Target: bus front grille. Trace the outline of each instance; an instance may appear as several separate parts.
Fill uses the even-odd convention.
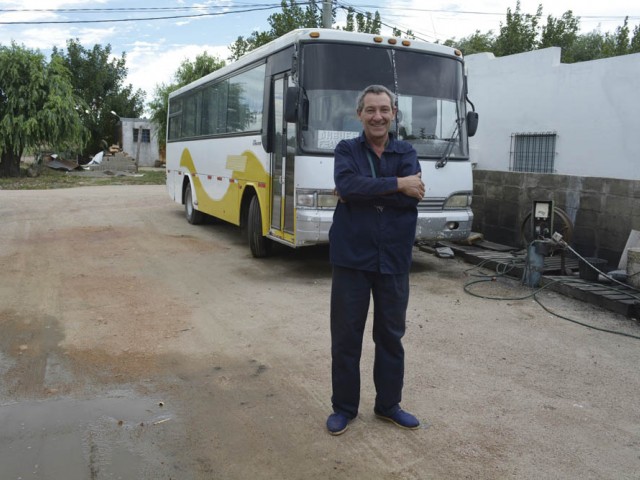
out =
[[[417,207],[418,212],[429,212],[442,211],[445,203],[446,198],[431,197],[423,198],[419,203]]]

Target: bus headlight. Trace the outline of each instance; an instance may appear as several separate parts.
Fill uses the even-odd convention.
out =
[[[303,190],[297,190],[297,197],[296,206],[299,208],[313,208],[315,205],[315,193],[311,191]]]
[[[338,200],[337,195],[334,195],[333,191],[318,191],[318,208],[335,208],[337,204]]]
[[[296,199],[296,208],[308,208],[333,209],[337,205],[338,197],[334,195],[332,190],[322,190],[298,189]]]
[[[463,209],[467,208],[471,206],[472,196],[470,193],[458,193],[449,197],[442,208],[447,209]]]

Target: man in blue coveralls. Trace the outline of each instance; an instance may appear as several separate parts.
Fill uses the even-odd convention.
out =
[[[420,424],[416,417],[400,408],[404,374],[404,352],[401,340],[404,334],[409,292],[409,275],[417,218],[417,205],[426,193],[416,152],[409,143],[397,140],[389,130],[397,112],[395,95],[384,86],[372,85],[359,94],[356,112],[363,126],[363,133],[357,138],[340,141],[335,150],[334,179],[339,200],[330,231],[330,258],[333,270],[331,300],[332,376],[332,403],[334,412],[327,419],[327,429],[331,435],[340,435],[348,428],[349,422],[357,416],[360,397],[360,361],[363,337],[371,296],[374,303],[373,338],[375,343],[374,378],[376,393],[374,412],[377,417],[404,428],[417,429]]]

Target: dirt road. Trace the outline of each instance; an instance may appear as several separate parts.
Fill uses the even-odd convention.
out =
[[[640,340],[588,329],[550,315],[531,299],[494,301],[467,295],[462,287],[471,277],[470,265],[416,251],[411,278],[412,291],[405,344],[407,359],[403,406],[423,419],[424,429],[407,432],[373,418],[372,347],[369,328],[362,364],[363,376],[361,414],[342,437],[330,437],[323,426],[330,409],[328,307],[330,276],[326,247],[295,251],[279,249],[271,259],[253,260],[236,227],[220,224],[191,227],[161,186],[112,186],[43,191],[0,191],[0,479],[9,479],[460,479],[640,479]],[[638,323],[546,291],[538,296],[550,309],[599,327],[640,336]],[[519,298],[530,292],[513,282],[499,281],[473,286],[480,294]]]

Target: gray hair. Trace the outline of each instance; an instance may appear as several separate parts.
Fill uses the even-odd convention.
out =
[[[368,93],[377,94],[386,94],[390,99],[392,108],[396,108],[396,95],[392,92],[386,87],[381,85],[370,85],[363,90],[359,95],[357,99],[357,110],[358,114],[361,113],[364,107],[364,98]]]

